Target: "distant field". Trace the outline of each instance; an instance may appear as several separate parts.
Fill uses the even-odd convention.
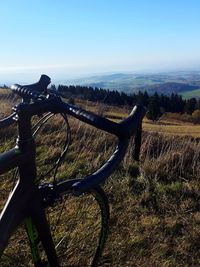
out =
[[[187,136],[200,137],[200,125],[195,125],[188,123],[176,123],[164,121],[160,121],[157,123],[152,123],[151,121],[145,120],[143,126],[144,130],[150,132],[155,132],[170,135]]]
[[[84,79],[80,79],[72,81],[68,81],[67,84],[72,84],[70,83],[77,84],[91,86],[101,87],[102,88],[112,90],[117,90],[121,91],[132,92],[145,85],[153,85],[158,83],[162,83],[163,81],[160,77],[148,76],[139,76],[131,74],[115,74],[113,75],[95,76],[86,78]]]
[[[200,89],[196,89],[198,90],[186,91],[188,92],[182,92],[181,94],[183,98],[188,99],[193,97],[197,97],[200,98]]]

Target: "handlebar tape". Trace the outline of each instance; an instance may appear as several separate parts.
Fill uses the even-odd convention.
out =
[[[108,132],[115,135],[120,138],[130,138],[136,131],[140,126],[142,122],[142,120],[145,114],[145,110],[143,106],[139,105],[134,107],[128,118],[119,123],[114,122],[90,112],[86,111],[75,106],[69,105],[65,103],[63,103],[63,112],[65,112],[69,114],[86,123],[96,127],[97,128]]]

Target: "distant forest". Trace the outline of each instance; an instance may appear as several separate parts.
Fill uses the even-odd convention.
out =
[[[59,85],[57,90],[65,96],[69,98],[78,98],[91,101],[104,103],[106,104],[122,106],[125,105],[132,106],[135,104],[141,104],[145,106],[150,110],[153,109],[157,109],[157,113],[171,112],[174,113],[186,113],[191,115],[194,111],[200,109],[200,101],[195,98],[192,98],[188,100],[184,100],[180,95],[173,93],[169,96],[163,94],[159,94],[155,93],[153,95],[149,95],[146,91],[143,92],[139,91],[138,93],[129,95],[123,92],[106,90],[104,89],[95,88],[83,86],[69,86]]]

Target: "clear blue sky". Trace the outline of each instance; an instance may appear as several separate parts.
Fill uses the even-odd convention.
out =
[[[17,77],[16,75],[24,74],[35,75],[42,72],[58,77],[66,77],[72,75],[78,75],[111,72],[127,71],[131,72],[138,71],[146,71],[178,69],[195,69],[200,68],[200,0],[5,0],[0,2],[0,23],[1,27],[0,36],[1,40],[0,47],[0,80],[7,76]]]

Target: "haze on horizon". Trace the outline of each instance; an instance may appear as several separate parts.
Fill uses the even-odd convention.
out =
[[[199,32],[200,24],[200,0],[151,0],[128,0],[124,1],[118,0],[103,0],[99,1],[85,0],[70,1],[36,0],[8,0],[0,2],[1,15],[0,20],[1,26],[0,61],[0,84],[9,80],[15,81],[36,80],[41,73],[45,73],[56,79],[69,78],[73,76],[92,75],[98,73],[183,70],[200,70],[200,36]]]

